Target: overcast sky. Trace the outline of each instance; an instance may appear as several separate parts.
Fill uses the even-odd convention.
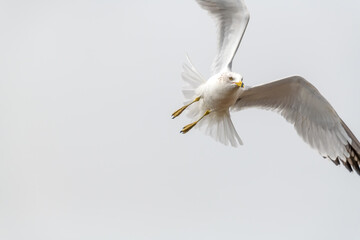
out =
[[[211,63],[216,53],[216,36],[213,21],[193,0],[179,1],[126,1],[120,0],[20,1],[1,0],[0,8],[0,239],[8,240],[117,239],[131,240],[256,239],[328,239],[358,239],[360,218],[360,177],[324,159],[300,139],[291,125],[275,113],[253,109],[231,114],[235,125],[245,145],[239,148],[225,147],[197,130],[191,130],[186,136],[178,133],[190,120],[184,115],[172,121],[171,113],[182,105],[181,66],[187,52],[202,75],[209,77]],[[233,70],[242,74],[246,85],[257,85],[296,74],[303,76],[320,90],[359,139],[360,137],[360,46],[360,2],[353,0],[246,0],[251,17],[245,36],[233,63]]]

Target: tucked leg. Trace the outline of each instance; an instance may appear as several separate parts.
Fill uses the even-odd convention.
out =
[[[178,116],[188,107],[192,104],[200,100],[200,97],[196,97],[194,101],[184,106],[173,113],[172,116],[173,119]]]
[[[192,129],[195,125],[207,115],[211,113],[210,109],[209,111],[208,109],[201,118],[194,122],[185,126],[184,128],[179,132],[184,134],[186,133]]]

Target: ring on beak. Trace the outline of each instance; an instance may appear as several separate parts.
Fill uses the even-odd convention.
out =
[[[236,85],[242,88],[244,87],[244,85],[242,81],[238,81],[240,82],[235,82]]]

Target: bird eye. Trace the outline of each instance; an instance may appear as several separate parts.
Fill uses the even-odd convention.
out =
[[[229,77],[229,81],[230,79],[231,81],[235,79],[233,77]]]

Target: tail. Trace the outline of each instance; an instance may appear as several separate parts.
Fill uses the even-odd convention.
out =
[[[205,133],[213,138],[217,141],[225,145],[230,145],[234,147],[239,147],[237,146],[244,145],[236,130],[232,122],[229,111],[224,111],[222,112],[212,112],[202,120],[199,123],[199,128],[205,132]]]

